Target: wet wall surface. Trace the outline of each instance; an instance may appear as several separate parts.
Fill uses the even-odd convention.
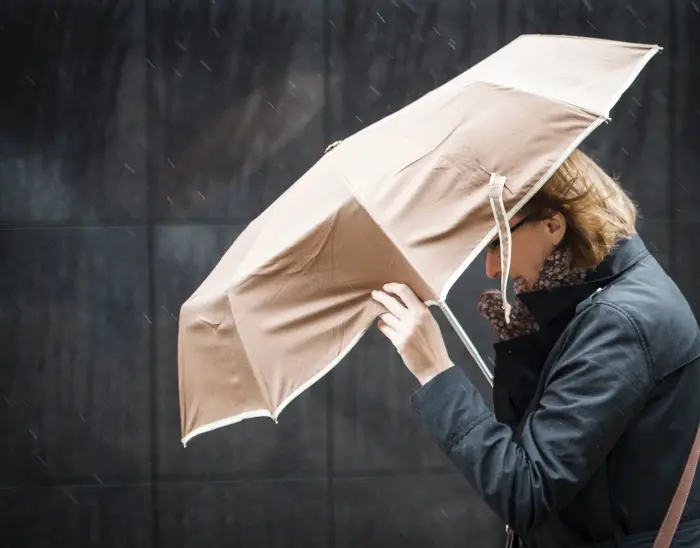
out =
[[[700,313],[700,184],[700,3],[686,0],[470,0],[286,0],[74,1],[4,0],[0,8],[0,433],[0,545],[17,547],[78,546],[405,547],[502,546],[502,524],[443,456],[407,403],[416,384],[387,342],[372,330],[337,368],[288,407],[278,423],[257,418],[201,436],[184,449],[180,442],[176,352],[178,310],[245,226],[318,160],[326,145],[354,133],[459,74],[523,32],[577,34],[658,44],[664,47],[613,111],[613,121],[589,137],[585,148],[621,180],[641,208],[640,231],[650,247]],[[451,291],[452,307],[486,356],[494,336],[475,310],[476,297],[488,285],[477,263]],[[444,327],[451,354],[489,397],[485,382],[454,335]]]

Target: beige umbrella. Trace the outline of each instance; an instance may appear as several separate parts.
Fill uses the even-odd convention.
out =
[[[496,234],[502,238],[503,294],[510,256],[510,235],[506,221],[540,188],[571,153],[602,122],[659,47],[588,38],[526,35],[518,38],[466,72],[399,111],[348,138],[321,157],[315,165],[247,227],[200,286],[181,308],[179,327],[179,382],[183,444],[198,434],[252,417],[277,417],[292,400],[328,372],[351,350],[382,310],[371,297],[371,291],[393,281],[407,283],[425,303],[440,306],[488,380],[493,377],[445,301],[450,288]]]

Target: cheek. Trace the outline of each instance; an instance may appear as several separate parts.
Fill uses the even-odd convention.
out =
[[[524,277],[528,277],[528,268],[527,253],[524,253],[520,248],[516,246],[513,250],[511,262],[510,277],[513,278]]]
[[[549,244],[536,238],[522,238],[522,240],[517,242],[513,248],[511,268],[511,273],[512,277],[523,277],[531,281],[535,280],[539,274],[544,262],[551,252]]]

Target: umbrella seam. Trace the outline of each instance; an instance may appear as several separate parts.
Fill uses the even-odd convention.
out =
[[[381,232],[385,234],[390,243],[394,246],[396,250],[405,260],[410,269],[415,273],[425,286],[429,288],[431,300],[438,296],[435,290],[425,279],[418,270],[411,262],[408,257],[408,254],[392,235],[390,231],[381,224],[371,213],[366,206],[358,196],[347,177],[339,169],[334,169],[350,192],[357,203],[367,215],[368,217]]]

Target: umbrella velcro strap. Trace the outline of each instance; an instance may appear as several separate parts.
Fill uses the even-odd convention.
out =
[[[503,176],[492,172],[489,184],[489,199],[498,232],[501,270],[501,289],[504,314],[506,323],[510,323],[510,315],[512,307],[507,300],[507,286],[510,273],[512,245],[512,236],[503,198],[503,190],[507,179]]]

